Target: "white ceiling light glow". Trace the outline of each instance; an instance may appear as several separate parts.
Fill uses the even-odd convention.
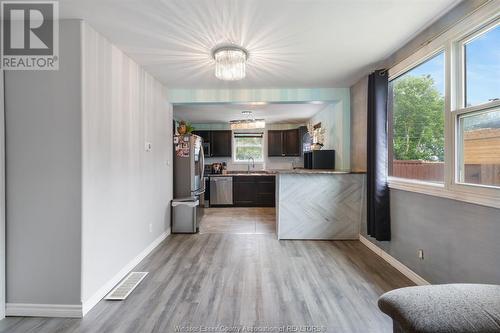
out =
[[[254,119],[253,116],[253,112],[249,110],[241,111],[242,115],[243,115],[247,117],[247,119],[233,120],[230,121],[230,126],[232,130],[256,129],[261,129],[265,128],[265,120],[263,119]]]
[[[215,75],[218,79],[226,81],[234,81],[243,79],[246,75],[246,62],[248,58],[248,52],[244,49],[238,46],[230,45],[232,46],[226,46],[216,47],[212,53],[215,61]]]
[[[255,129],[264,129],[265,127],[265,120],[263,119],[255,119],[251,120],[236,120],[230,121],[230,124],[231,130]]]

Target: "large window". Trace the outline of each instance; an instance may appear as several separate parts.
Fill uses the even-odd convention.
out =
[[[248,162],[252,157],[255,162],[263,162],[263,133],[236,133],[235,131],[234,136],[234,154],[233,154],[235,162]]]
[[[461,51],[464,59],[463,66],[463,77],[464,95],[462,108],[458,110],[457,131],[457,167],[458,173],[457,178],[458,183],[500,187],[500,108],[498,104],[500,97],[500,26],[498,22],[476,32],[461,42]]]
[[[389,108],[391,116],[392,133],[392,148],[389,152],[392,162],[389,167],[390,175],[394,177],[436,182],[444,182],[444,105],[445,81],[444,72],[445,68],[443,51],[389,82]]]
[[[421,48],[389,69],[388,123],[389,149],[389,187],[449,198],[500,208],[500,8],[498,2],[488,2],[472,14],[462,19],[455,25],[426,41]]]

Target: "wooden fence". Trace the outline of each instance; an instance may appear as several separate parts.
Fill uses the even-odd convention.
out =
[[[500,186],[500,128],[470,129],[464,133],[463,149],[464,163],[464,182],[469,183],[496,186]],[[392,176],[417,180],[436,181],[444,181],[444,162],[432,162],[416,160],[394,160],[392,167]]]
[[[392,176],[396,177],[413,179],[417,180],[436,181],[444,181],[444,162],[432,162],[416,160],[394,160],[392,167]]]

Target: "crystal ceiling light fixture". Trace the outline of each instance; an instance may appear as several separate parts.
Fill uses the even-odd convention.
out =
[[[215,75],[218,79],[226,81],[234,81],[243,79],[246,75],[246,62],[248,58],[248,51],[241,47],[236,45],[222,45],[214,48],[212,52],[213,59],[215,60]]]
[[[248,119],[232,120],[231,119],[230,124],[231,130],[235,130],[256,129],[261,129],[265,128],[265,120],[263,119],[254,119],[252,116],[252,111],[242,111],[242,114],[248,117]]]

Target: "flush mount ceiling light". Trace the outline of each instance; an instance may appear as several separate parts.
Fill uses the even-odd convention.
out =
[[[248,117],[247,119],[233,120],[230,121],[230,126],[232,130],[254,129],[261,129],[265,128],[265,120],[263,119],[254,119],[252,116],[252,111],[242,111],[242,114]]]
[[[242,80],[246,75],[246,62],[248,58],[248,51],[241,47],[234,45],[223,45],[215,48],[212,52],[213,59],[215,60],[215,76],[221,80],[229,81]]]

